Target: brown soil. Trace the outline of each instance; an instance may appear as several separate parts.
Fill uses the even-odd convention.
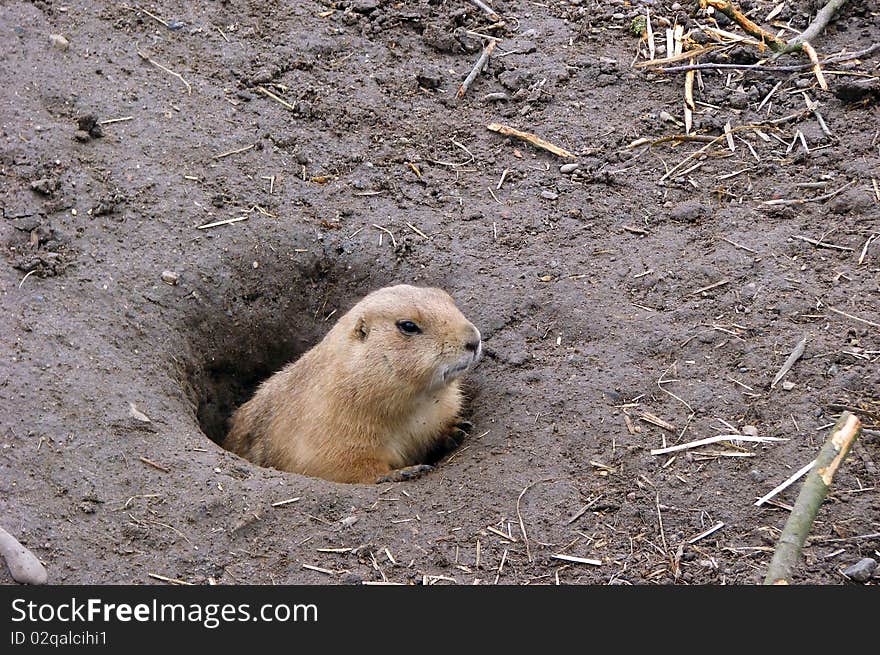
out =
[[[683,133],[660,113],[682,118],[683,75],[631,69],[639,40],[628,28],[645,6],[621,2],[495,2],[509,23],[488,67],[461,101],[454,96],[482,47],[465,29],[487,30],[491,20],[464,0],[297,2],[161,2],[147,8],[169,26],[117,2],[0,3],[0,94],[2,197],[0,280],[0,515],[3,525],[42,559],[55,583],[151,583],[153,574],[198,583],[349,583],[361,581],[491,583],[759,583],[787,511],[753,502],[814,457],[842,405],[859,409],[867,427],[880,423],[880,240],[858,261],[866,240],[880,231],[876,180],[880,163],[877,78],[828,73],[830,92],[820,91],[811,73],[703,73],[694,126],[700,135],[802,112],[805,92],[819,103],[831,138],[809,114],[761,131],[736,131],[734,152],[721,140],[664,180],[663,173],[705,143],[627,148],[633,140]],[[265,377],[318,340],[336,317],[370,289],[401,281],[447,288],[485,336],[486,357],[470,379],[472,437],[433,473],[404,485],[344,486],[257,467],[216,446],[229,412]],[[877,438],[868,434],[855,446],[815,524],[798,581],[840,584],[842,568],[878,550],[880,525]],[[880,29],[878,2],[853,2],[815,44],[821,54],[866,48]],[[730,457],[730,444],[656,457],[650,449],[745,428],[789,441],[741,445],[753,457]],[[561,173],[557,157],[484,129],[489,122],[506,122],[580,154],[576,174]],[[666,42],[658,17],[707,24],[693,1],[677,12],[662,0],[650,3],[659,41]],[[769,389],[773,376],[803,335],[807,352],[784,379],[795,387]],[[766,199],[812,199],[847,186],[838,196],[795,205],[766,205]],[[802,29],[809,20],[787,5],[776,19]],[[836,69],[877,74],[877,56]],[[603,560],[601,566],[571,564],[551,558],[558,553]],[[754,61],[756,49],[741,46],[718,60]],[[638,418],[644,411],[673,424],[670,432]],[[743,2],[762,19],[776,2]],[[725,527],[692,545],[688,540],[719,522]],[[845,249],[817,247],[795,236],[824,240]],[[56,32],[70,40],[66,51],[48,42]],[[247,219],[204,230],[196,227],[235,217]],[[873,326],[830,311],[829,306],[873,322]],[[776,498],[792,504],[798,484]],[[756,106],[781,81],[759,113]]]

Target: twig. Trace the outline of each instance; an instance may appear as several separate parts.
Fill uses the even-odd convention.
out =
[[[277,102],[286,108],[292,111],[297,111],[296,107],[278,96],[262,86],[257,86],[256,90],[264,95]]]
[[[827,91],[828,89],[828,85],[821,68],[816,51],[808,41],[802,41],[801,46],[802,50],[807,54],[812,64],[812,69],[821,89]]]
[[[727,434],[710,437],[686,443],[659,449],[654,449],[650,451],[651,455],[660,455],[695,448],[704,445],[726,441],[740,441],[760,443],[765,443],[785,441],[788,439],[776,437],[765,437],[735,434]]]
[[[288,499],[282,500],[271,504],[272,507],[279,507],[299,501],[302,497],[294,497]]]
[[[793,474],[783,482],[774,488],[768,493],[757,500],[754,505],[759,507],[789,487],[802,477],[808,473],[815,463],[815,459]]]
[[[800,205],[812,202],[821,202],[835,197],[856,183],[854,180],[833,191],[813,198],[799,199],[775,199],[766,201],[762,201],[762,205],[775,206],[781,206]]]
[[[177,585],[194,586],[194,583],[189,582],[182,580],[168,577],[153,573],[147,573],[148,577],[165,582],[171,583]]]
[[[154,60],[144,53],[139,50],[136,52],[142,59],[171,75],[177,78],[186,86],[188,94],[191,94],[192,90],[190,83],[185,80],[182,75],[166,67]]]
[[[634,68],[641,68],[659,65],[669,63],[673,63],[690,58],[695,58],[717,49],[719,46],[711,45],[704,47],[687,51],[660,59],[654,59],[641,62],[635,64]]]
[[[703,292],[707,291],[729,284],[730,280],[725,278],[719,281],[703,287],[692,292],[687,295],[691,296],[694,295],[698,295]]]
[[[131,121],[135,118],[132,116],[126,116],[122,117],[110,119],[106,119],[98,122],[98,124],[103,126],[115,123]]]
[[[590,501],[583,507],[573,516],[566,522],[566,525],[570,525],[576,521],[587,512],[590,507],[592,506],[602,498],[602,494],[601,494]]]
[[[862,249],[858,260],[858,264],[861,265],[864,261],[866,257],[868,249],[871,243],[880,236],[880,235],[876,234],[872,234],[866,241]]]
[[[855,415],[844,411],[816,458],[815,464],[809,472],[777,543],[764,583],[765,585],[786,584],[790,583],[792,573],[800,558],[801,551],[821,505],[827,494],[835,474],[861,431],[861,422]]]
[[[693,544],[707,537],[721,529],[726,525],[720,521],[715,524],[709,528],[689,539],[687,541],[688,544]]]
[[[198,225],[196,229],[202,230],[247,220],[250,216],[239,216],[210,223],[199,226]]]
[[[509,126],[497,123],[491,123],[486,126],[490,131],[499,133],[505,136],[512,136],[528,142],[537,147],[541,148],[561,157],[568,158],[576,158],[575,154],[553,144],[548,142],[532,133],[521,131]]]
[[[656,71],[664,73],[683,72],[691,70],[740,70],[762,72],[797,72],[811,69],[815,65],[811,62],[807,63],[775,66],[756,64],[708,63],[691,64],[671,67],[657,67]],[[868,48],[851,53],[836,55],[824,59],[819,62],[823,66],[832,63],[838,63],[857,59],[872,54],[880,49],[880,43],[872,45]],[[643,62],[643,65],[651,62]]]
[[[530,548],[530,545],[520,508],[521,500],[529,489],[540,483],[551,481],[553,478],[546,478],[532,483],[526,486],[519,495],[516,504],[516,511],[518,518],[521,531],[526,548],[528,560],[531,563],[533,559]]]
[[[554,554],[550,558],[574,563],[586,564],[596,566],[600,566],[604,563],[601,560],[584,558],[580,557],[561,554]]]
[[[776,52],[785,52],[788,44],[752,21],[728,0],[700,0],[700,3],[703,8],[710,6],[719,11],[742,27],[745,32],[750,35],[767,44],[770,48]]]
[[[854,251],[854,248],[845,246],[841,246],[825,242],[820,240],[816,240],[809,237],[798,235],[794,235],[793,238],[801,240],[816,246],[816,247],[820,247],[845,251]]]
[[[396,240],[392,232],[386,228],[382,226],[376,224],[372,224],[373,227],[378,229],[386,233],[390,236],[392,243],[393,248],[397,248]]]
[[[831,306],[827,306],[829,310],[833,312],[848,318],[856,321],[873,327],[880,328],[880,324],[856,316],[837,309]]]
[[[808,338],[805,336],[798,342],[775,376],[770,386],[771,389],[775,388],[776,384],[786,375],[796,362],[803,354],[805,350],[805,346]]]
[[[818,37],[825,28],[837,11],[845,4],[846,0],[830,0],[822,9],[818,11],[814,19],[806,29],[801,33],[788,41],[788,49],[797,49],[798,46],[802,46]]]
[[[170,469],[167,468],[141,455],[140,460],[145,463],[165,473],[170,473]]]
[[[484,70],[488,63],[488,59],[494,50],[498,42],[497,40],[493,39],[487,43],[472,70],[460,86],[457,94],[458,98],[463,98],[472,83],[480,73]]]
[[[255,147],[255,143],[247,146],[240,148],[228,151],[213,156],[214,159],[221,159],[232,155],[241,153],[252,149]]]
[[[495,12],[492,8],[485,3],[480,0],[471,0],[473,4],[486,13],[489,18],[493,21],[497,21],[501,20],[500,15]]]

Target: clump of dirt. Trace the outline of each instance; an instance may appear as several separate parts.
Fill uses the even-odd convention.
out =
[[[0,514],[3,526],[45,563],[52,583],[156,583],[151,574],[198,583],[517,583],[700,584],[760,582],[798,486],[758,508],[753,503],[814,457],[839,412],[857,411],[868,429],[842,468],[815,523],[797,582],[844,583],[843,571],[880,547],[877,481],[880,385],[878,300],[877,53],[827,68],[828,92],[805,70],[702,70],[695,77],[691,133],[684,134],[684,75],[632,66],[647,57],[647,38],[633,21],[650,11],[657,58],[668,56],[666,30],[682,25],[688,47],[714,44],[705,26],[737,31],[720,16],[708,18],[695,2],[492,2],[503,26],[472,4],[450,0],[259,3],[166,2],[157,11],[73,1],[66,4],[10,2],[0,14],[0,140],[0,313],[5,316],[0,371]],[[432,473],[403,485],[341,485],[254,466],[219,447],[229,415],[261,381],[320,339],[337,317],[373,288],[401,282],[445,287],[484,336],[486,357],[468,379],[472,435]],[[814,44],[821,56],[868,48],[880,18],[869,6],[849,2]],[[651,450],[734,431],[786,439],[767,443],[723,443],[660,455]],[[577,154],[568,160],[485,128],[503,122]],[[751,64],[761,55],[753,45],[724,43],[700,62]],[[502,39],[462,99],[456,92],[482,52],[487,34]],[[787,3],[774,20],[802,30],[811,17]],[[779,384],[769,385],[796,344],[806,336],[805,352]],[[748,4],[759,20],[779,4],[757,0]],[[63,35],[67,48],[53,47],[48,35]]]

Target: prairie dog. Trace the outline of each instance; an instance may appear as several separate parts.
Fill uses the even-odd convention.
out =
[[[372,483],[401,471],[416,474],[431,468],[423,465],[430,454],[442,449],[455,431],[462,403],[460,376],[474,366],[482,352],[480,331],[459,311],[450,295],[440,289],[397,284],[371,292],[343,316],[318,344],[263,383],[252,398],[234,413],[224,447],[257,464],[339,482]]]

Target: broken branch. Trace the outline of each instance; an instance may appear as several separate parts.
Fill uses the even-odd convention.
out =
[[[854,415],[848,412],[844,412],[834,427],[831,434],[822,448],[804,483],[779,539],[764,582],[764,585],[790,584],[792,573],[799,561],[802,549],[820,507],[827,494],[835,474],[861,431],[861,421]]]
[[[488,130],[507,136],[515,137],[528,142],[537,147],[548,151],[558,156],[566,158],[576,158],[575,154],[553,144],[548,142],[534,134],[522,131],[509,126],[497,123],[491,123],[486,126]]]

